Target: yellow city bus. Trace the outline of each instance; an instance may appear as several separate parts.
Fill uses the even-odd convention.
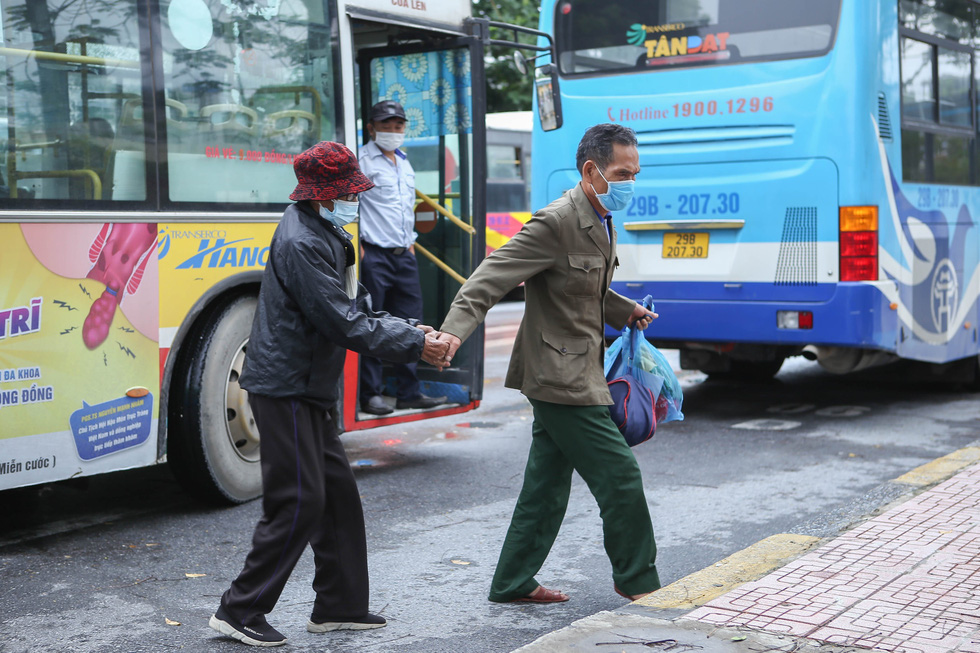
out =
[[[243,390],[238,386],[259,284],[274,229],[295,184],[292,158],[320,140],[343,141],[355,149],[367,108],[379,99],[394,99],[406,106],[408,156],[415,141],[458,153],[451,169],[436,156],[431,170],[415,168],[432,186],[418,188],[439,218],[418,239],[426,323],[439,325],[461,281],[484,257],[486,167],[484,54],[491,24],[471,18],[471,0],[127,0],[60,3],[49,0],[0,0],[0,55],[5,74],[0,93],[0,142],[5,156],[0,183],[0,490],[170,461],[178,478],[197,494],[217,501],[242,502],[260,495],[259,438]],[[442,374],[421,364],[419,374],[427,394],[448,395],[452,404],[430,411],[400,411],[381,419],[357,412],[357,355],[349,354],[338,426],[348,431],[462,412],[478,407],[482,390],[482,333],[477,333]]]

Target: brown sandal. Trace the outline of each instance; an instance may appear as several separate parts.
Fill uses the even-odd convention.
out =
[[[538,587],[529,594],[523,597],[512,600],[511,602],[550,603],[564,602],[569,600],[569,596],[557,590],[549,589],[539,585]]]

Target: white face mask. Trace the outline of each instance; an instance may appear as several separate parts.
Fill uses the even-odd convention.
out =
[[[334,212],[329,211],[324,204],[320,205],[319,212],[321,217],[338,227],[343,227],[352,222],[358,217],[358,202],[351,202],[338,199],[334,201]]]
[[[375,132],[375,141],[381,149],[388,152],[392,152],[399,148],[403,144],[405,136],[404,133],[392,132]]]

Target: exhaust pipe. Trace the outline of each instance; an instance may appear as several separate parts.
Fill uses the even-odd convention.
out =
[[[808,345],[800,352],[803,357],[811,361],[816,360],[822,368],[831,373],[838,374],[844,374],[884,364],[897,360],[895,355],[885,352],[833,346],[825,347]]]

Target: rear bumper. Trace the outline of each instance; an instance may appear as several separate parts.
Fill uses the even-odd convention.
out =
[[[665,284],[656,282],[640,283],[613,282],[611,288],[620,294],[638,300],[649,294],[653,296],[656,311],[660,316],[646,332],[647,337],[657,342],[687,342],[746,343],[780,345],[797,345],[818,344],[879,349],[892,352],[896,351],[899,337],[899,323],[896,311],[891,309],[879,286],[891,282],[826,284],[833,289],[826,301],[809,301],[765,300],[766,295],[774,290],[774,284],[743,284],[738,293],[753,300],[740,299],[700,301],[695,299],[699,284],[671,283],[669,295],[674,298],[687,294],[690,300],[658,298],[658,287]],[[778,329],[776,313],[781,310],[812,311],[814,328],[803,330]],[[607,327],[606,336],[615,337],[620,333]],[[779,293],[785,297],[786,289],[782,286]],[[812,291],[800,296],[815,296]],[[685,286],[689,286],[690,293],[685,293]]]

